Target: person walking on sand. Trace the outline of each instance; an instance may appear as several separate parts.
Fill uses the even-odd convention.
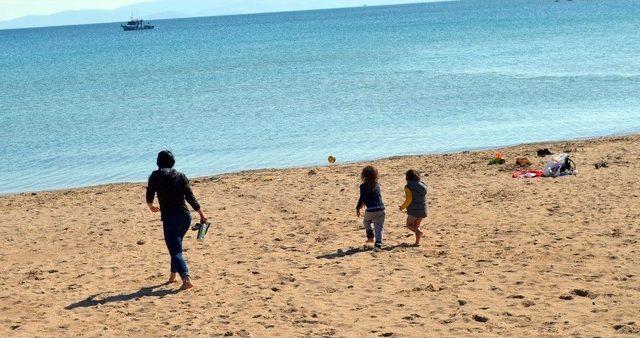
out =
[[[378,170],[372,166],[366,166],[361,173],[361,179],[363,183],[360,186],[360,196],[356,208],[356,214],[360,218],[362,206],[366,206],[363,223],[366,231],[367,243],[371,243],[375,241],[374,247],[379,250],[382,246],[383,236],[383,230],[385,218],[385,209],[381,194],[381,188],[378,182]]]
[[[160,212],[163,225],[164,239],[170,255],[171,268],[168,283],[176,283],[176,274],[180,275],[182,282],[181,290],[186,290],[194,287],[191,282],[187,265],[182,253],[182,242],[191,222],[191,215],[185,203],[185,199],[200,216],[201,223],[205,223],[207,219],[191,189],[187,177],[182,173],[174,169],[175,159],[172,153],[167,150],[162,150],[157,157],[157,163],[158,169],[150,175],[146,192],[146,199],[149,209],[155,213]],[[156,193],[160,208],[153,204]]]
[[[420,245],[420,241],[423,233],[420,227],[422,221],[427,215],[426,197],[427,191],[427,185],[421,181],[419,173],[415,170],[407,170],[405,177],[406,176],[407,183],[404,189],[405,195],[405,202],[400,207],[400,211],[407,209],[407,214],[406,227],[415,233],[416,238],[415,243],[416,246]]]

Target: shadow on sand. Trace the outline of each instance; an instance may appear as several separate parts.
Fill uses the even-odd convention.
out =
[[[142,288],[135,292],[127,294],[122,294],[110,296],[98,300],[94,299],[99,296],[101,293],[90,296],[85,299],[69,305],[64,308],[68,310],[78,308],[85,308],[115,302],[124,302],[143,297],[161,297],[172,294],[176,294],[180,291],[176,289],[166,290],[168,289],[156,290],[154,289],[167,285],[166,283]]]
[[[333,259],[340,258],[366,252],[374,252],[373,247],[365,246],[355,248],[350,248],[344,251],[338,248],[337,252],[321,255],[316,257],[316,259]],[[403,243],[395,245],[389,246],[385,246],[379,251],[391,251],[400,248],[412,248],[416,246],[414,245]]]

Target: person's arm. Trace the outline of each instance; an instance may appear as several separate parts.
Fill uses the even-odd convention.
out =
[[[203,211],[202,212],[201,207],[196,198],[190,186],[189,181],[187,177],[183,175],[184,189],[185,200],[189,203],[194,210],[199,214],[201,223],[203,223],[207,222],[207,218]]]
[[[161,210],[153,204],[154,199],[156,192],[155,183],[153,179],[153,173],[149,178],[147,187],[146,192],[146,201],[149,208],[151,212],[158,212]]]
[[[360,194],[359,199],[356,206],[356,214],[359,218],[360,216],[360,211],[363,206],[364,202],[364,188],[361,184],[360,189]]]
[[[403,204],[399,207],[401,211],[405,209],[411,204],[412,200],[412,194],[411,190],[407,187],[404,188],[405,196],[405,200]]]

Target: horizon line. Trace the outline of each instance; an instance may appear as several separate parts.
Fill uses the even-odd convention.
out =
[[[333,7],[310,9],[266,11],[262,12],[244,13],[221,14],[213,15],[196,15],[184,17],[157,19],[149,19],[154,21],[177,20],[182,20],[198,18],[229,17],[233,16],[254,15],[274,14],[279,13],[290,13],[315,11],[342,10],[364,8],[402,6],[424,4],[450,2],[457,2],[462,0],[426,0],[422,1],[416,0],[407,0],[410,2],[398,4],[392,4],[370,5],[365,4],[358,6]],[[0,31],[15,30],[48,28],[63,27],[81,26],[96,25],[118,23],[122,21],[106,21],[104,22],[83,23],[75,24],[68,24],[24,27],[6,28],[0,28]],[[69,10],[43,15],[29,15],[18,17],[12,19],[0,21],[0,25],[16,20],[29,17],[46,17],[64,13],[88,11],[96,10],[110,12],[120,9],[121,7],[114,10],[93,9],[73,10]]]

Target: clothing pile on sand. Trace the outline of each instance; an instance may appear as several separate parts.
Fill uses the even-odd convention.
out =
[[[524,178],[547,177],[557,177],[569,175],[573,175],[577,173],[574,161],[565,153],[559,153],[551,156],[548,160],[543,170],[535,170],[517,171],[513,173],[512,178]]]

